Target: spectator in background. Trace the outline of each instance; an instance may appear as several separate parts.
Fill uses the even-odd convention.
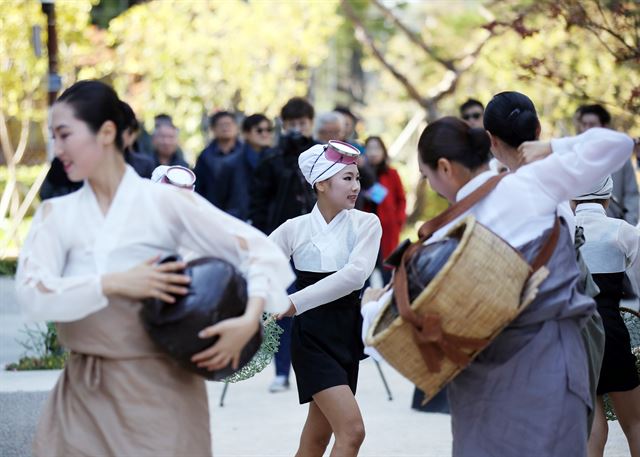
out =
[[[156,126],[152,136],[153,156],[155,162],[154,168],[160,165],[164,165],[171,166],[176,165],[189,167],[186,161],[178,156],[178,128],[171,122],[159,122]]]
[[[344,141],[345,123],[345,116],[335,111],[321,114],[316,120],[315,137],[320,143],[327,143],[331,140],[339,140]]]
[[[349,143],[359,149],[362,155],[366,153],[364,146],[358,142],[356,128],[359,120],[357,117],[348,107],[339,105],[335,107],[334,111],[343,115],[344,122],[343,123],[343,138],[340,139]]]
[[[220,207],[228,200],[231,186],[230,176],[221,174],[222,159],[240,152],[242,145],[238,137],[238,126],[234,115],[226,111],[220,111],[209,117],[209,130],[213,138],[207,147],[202,151],[197,160],[194,170],[196,177],[196,191],[214,205]]]
[[[283,107],[281,111],[281,116],[284,132],[277,146],[272,150],[266,153],[256,168],[251,194],[250,217],[255,227],[268,234],[287,220],[309,212],[313,209],[316,199],[312,190],[299,170],[298,159],[299,154],[318,142],[312,138],[314,114],[314,107],[304,98],[296,97],[289,100]]]
[[[484,105],[479,101],[475,99],[470,98],[462,104],[459,108],[461,118],[472,128],[484,128],[483,123]]]
[[[125,161],[132,166],[139,175],[144,178],[150,179],[155,168],[155,164],[152,158],[135,150],[134,146],[140,133],[140,125],[132,108],[126,102],[121,102],[123,111],[126,128],[123,132],[123,148]]]
[[[636,179],[633,165],[630,159],[622,168],[612,174],[613,184],[613,192],[607,212],[608,216],[625,220],[632,225],[638,225],[640,209],[639,207],[640,201],[640,196]],[[578,108],[578,117],[579,133],[582,133],[593,127],[600,127],[609,128],[611,117],[608,111],[600,105],[596,104],[592,105],[583,105]]]
[[[365,210],[376,213],[382,226],[382,234],[380,254],[381,260],[385,260],[398,245],[401,231],[406,219],[406,205],[405,192],[400,178],[396,170],[389,165],[389,159],[386,147],[382,139],[377,136],[370,136],[365,142],[367,163],[374,169],[380,189],[378,196],[372,196],[365,206]],[[391,277],[391,269],[382,266],[381,270],[384,282],[388,283]]]
[[[153,152],[154,150],[152,142],[152,135],[146,131],[144,124],[140,124],[139,134],[133,146],[134,150],[141,153],[146,154],[153,157]],[[161,113],[154,117],[154,131],[160,124],[166,124],[171,126],[175,125],[171,116],[165,113]],[[176,157],[185,161],[183,152],[178,145],[176,153]]]
[[[314,114],[314,107],[305,98],[293,97],[282,107],[281,114],[284,132],[276,148],[265,152],[255,171],[251,192],[250,216],[253,226],[269,234],[287,220],[311,212],[316,202],[315,194],[300,171],[298,160],[299,154],[317,143],[312,137]],[[289,389],[289,378],[291,366],[290,344],[291,340],[291,318],[287,317],[277,321],[283,330],[278,351],[275,356],[276,376],[268,391],[275,393]],[[296,292],[293,285],[287,292],[291,293]]]
[[[250,223],[249,212],[251,193],[251,188],[255,171],[264,152],[273,146],[273,127],[271,121],[262,114],[254,114],[245,118],[242,124],[242,133],[244,141],[241,150],[236,154],[232,154],[223,158],[221,168],[221,175],[230,177],[230,191],[226,193],[226,198],[220,203],[220,209],[242,220]]]

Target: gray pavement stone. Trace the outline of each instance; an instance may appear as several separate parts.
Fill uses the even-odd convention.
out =
[[[218,406],[223,387],[220,383],[207,382],[209,397],[214,453],[215,457],[274,457],[294,455],[308,408],[298,404],[293,372],[290,391],[273,395],[267,392],[274,370],[270,366],[253,378],[229,387],[225,407]],[[383,385],[373,362],[369,359],[362,363],[357,398],[363,414],[367,435],[360,452],[360,457],[443,457],[451,454],[451,434],[449,415],[416,412],[410,409],[414,386],[387,365],[383,364],[383,370],[393,393],[394,401],[388,401]],[[53,387],[61,371],[6,372],[0,370],[0,457],[30,456],[31,442],[38,415],[48,391]],[[12,279],[0,276],[0,365],[17,360],[24,350],[15,340],[25,337],[20,331],[26,322],[16,303]],[[609,437],[604,457],[628,457],[629,452],[624,435],[617,422],[609,422]],[[637,310],[638,303],[628,303]]]
[[[48,394],[47,390],[43,392],[0,392],[0,455],[4,457],[28,457],[32,455],[31,450],[31,445],[38,417]]]

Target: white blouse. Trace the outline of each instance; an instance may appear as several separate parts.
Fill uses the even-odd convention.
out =
[[[640,230],[621,219],[608,218],[603,206],[596,203],[584,203],[578,205],[576,209],[576,223],[584,228],[585,244],[579,249],[591,273],[617,273],[625,271],[630,279],[636,293],[640,293],[639,287],[640,283]]]
[[[36,212],[28,237],[21,251],[16,278],[16,289],[19,302],[31,319],[64,322],[78,320],[107,306],[109,301],[101,289],[101,276],[106,273],[125,271],[156,255],[170,255],[186,249],[202,256],[211,256],[225,259],[239,268],[247,280],[249,296],[265,298],[267,312],[281,312],[288,308],[286,288],[295,279],[287,260],[277,247],[259,231],[221,211],[196,194],[167,185],[157,184],[139,177],[128,165],[106,216],[101,212],[94,193],[87,181],[79,191],[65,196],[45,201]]]
[[[341,211],[327,224],[316,204],[311,213],[287,220],[268,237],[279,246],[286,256],[292,258],[296,269],[311,272],[336,272],[313,284],[288,296],[299,314],[343,297],[354,291],[362,288],[374,269],[378,255],[382,231],[378,216],[353,209]]]
[[[514,247],[518,247],[538,237],[552,226],[559,206],[574,197],[588,192],[594,184],[605,176],[618,169],[628,160],[633,148],[633,140],[626,135],[609,129],[593,128],[578,136],[552,140],[551,144],[553,153],[543,159],[521,167],[513,173],[503,179],[491,193],[472,208],[467,213],[435,233],[430,242],[442,238],[449,229],[461,218],[468,214],[472,214],[483,224]],[[475,177],[459,190],[456,197],[457,201],[467,196],[496,173],[488,170]]]

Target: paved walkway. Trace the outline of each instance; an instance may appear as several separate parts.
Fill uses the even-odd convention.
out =
[[[218,405],[223,386],[218,383],[208,383],[210,398],[214,452],[215,457],[261,457],[290,456],[294,454],[306,415],[306,408],[298,404],[295,387],[285,393],[269,394],[267,390],[272,378],[273,368],[269,367],[251,380],[229,386],[224,407]],[[410,409],[414,387],[386,364],[383,368],[395,399],[389,402],[374,363],[368,359],[362,363],[357,398],[363,413],[367,435],[360,453],[361,457],[443,457],[451,454],[450,416],[446,415],[416,412]],[[15,373],[0,371],[0,456],[30,456],[29,441],[34,428],[35,415],[47,391],[53,387],[59,372],[27,372]],[[24,321],[13,301],[10,281],[0,277],[0,363],[15,361],[22,350],[15,342]],[[605,457],[628,457],[629,453],[625,438],[617,422],[610,422],[610,432]]]
[[[283,393],[269,394],[267,390],[272,374],[272,366],[263,372],[250,380],[229,386],[224,407],[218,406],[223,385],[216,383],[208,383],[211,410],[214,453],[215,457],[279,457],[292,456],[296,450],[298,439],[306,414],[306,407],[298,405],[295,388]],[[359,456],[366,457],[444,457],[451,454],[450,416],[446,415],[416,412],[409,408],[413,392],[413,386],[388,366],[382,367],[391,387],[394,399],[389,402],[375,366],[369,359],[361,364],[361,374],[357,397],[363,413],[367,435]],[[34,410],[39,408],[38,402],[45,398],[43,393],[54,385],[59,372],[0,372],[0,456],[29,457],[29,437],[33,432]],[[628,457],[629,453],[625,438],[617,422],[610,422],[610,432],[605,457]]]

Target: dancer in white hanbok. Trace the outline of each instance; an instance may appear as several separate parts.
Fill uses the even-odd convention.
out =
[[[27,240],[21,252],[16,280],[17,297],[25,312],[35,320],[55,321],[62,344],[70,351],[69,359],[43,410],[34,441],[35,456],[92,456],[101,455],[140,456],[176,455],[211,456],[210,425],[204,379],[184,370],[153,346],[138,317],[142,298],[153,297],[174,303],[173,294],[187,294],[188,277],[178,273],[185,265],[179,261],[156,265],[160,256],[186,249],[204,256],[221,257],[238,266],[247,278],[249,299],[245,315],[201,330],[201,338],[220,336],[216,344],[192,358],[202,366],[213,370],[238,362],[240,351],[258,328],[262,311],[282,312],[289,305],[285,289],[295,277],[279,248],[258,231],[219,210],[194,193],[142,179],[125,163],[122,151],[122,113],[117,95],[108,85],[95,81],[82,81],[67,89],[53,106],[51,125],[56,152],[72,182],[85,180],[81,190],[43,203],[37,212]]]
[[[551,275],[541,284],[537,297],[448,387],[453,433],[453,453],[454,457],[525,456],[586,456],[587,414],[591,404],[586,348],[580,336],[580,329],[595,310],[595,302],[578,290],[579,273],[570,231],[562,221],[556,248],[547,265]],[[470,128],[457,118],[445,118],[430,124],[422,134],[418,145],[420,170],[435,190],[452,202],[458,202],[496,175],[487,167],[489,146],[503,163],[512,163],[514,153],[524,158],[536,156],[539,160],[519,168],[499,181],[494,190],[462,216],[473,214],[477,220],[520,251],[528,262],[534,258],[552,230],[559,205],[623,164],[631,155],[632,141],[628,136],[607,129],[595,129],[577,137],[560,139],[549,142],[522,142],[520,149],[503,147],[502,130],[516,134],[538,121],[532,102],[524,94],[504,93],[495,96],[485,112],[485,124],[492,135],[491,142],[483,130]],[[459,218],[433,234],[429,242],[440,240]],[[368,316],[386,300],[385,296],[367,306]],[[487,115],[494,116],[503,129],[489,128]]]
[[[333,433],[336,441],[330,456],[339,457],[355,456],[364,438],[364,425],[359,408],[354,397],[356,391],[359,363],[363,356],[363,345],[361,340],[362,320],[360,313],[360,292],[375,267],[382,231],[378,216],[353,209],[360,190],[359,175],[356,161],[359,151],[347,143],[330,141],[328,145],[316,145],[299,155],[299,164],[304,177],[317,193],[318,201],[311,213],[287,221],[269,236],[292,260],[296,270],[296,292],[290,295],[291,307],[284,315],[293,315],[291,351],[293,367],[295,371],[300,404],[309,403],[309,410],[297,453],[298,457],[322,456]]]

